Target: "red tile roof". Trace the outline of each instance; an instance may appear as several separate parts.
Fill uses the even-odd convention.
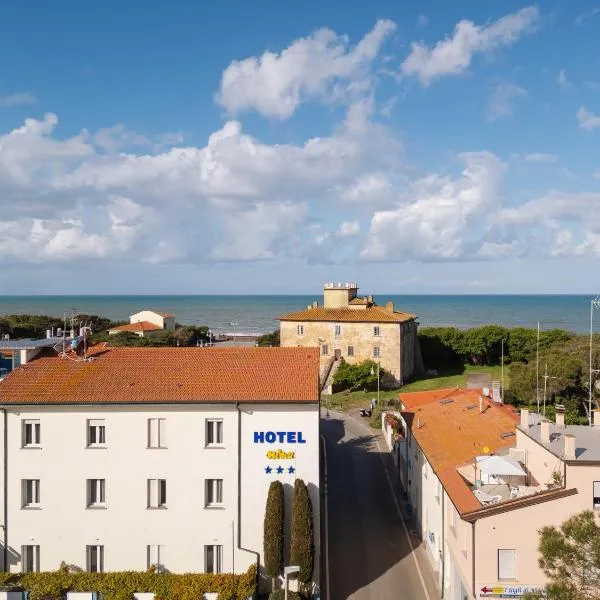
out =
[[[55,356],[36,359],[16,369],[0,383],[1,404],[75,404],[102,403],[117,404],[191,402],[319,402],[319,350],[315,348],[255,348],[241,347],[219,348],[124,348],[108,349],[97,347],[89,351],[92,358],[89,362]]]
[[[113,327],[108,330],[111,331],[116,331],[143,332],[149,332],[153,331],[162,330],[162,327],[148,321],[141,321]]]
[[[278,318],[283,321],[321,321],[354,322],[391,323],[398,323],[413,320],[417,317],[413,314],[396,311],[388,311],[385,307],[377,306],[371,306],[364,309],[336,308],[326,308],[318,306],[300,311],[284,314]]]
[[[457,509],[462,514],[482,507],[456,469],[481,454],[492,454],[502,448],[513,446],[515,442],[515,436],[501,438],[502,433],[514,432],[518,418],[511,406],[499,405],[485,398],[483,402],[483,412],[479,413],[479,400],[483,390],[471,389],[449,388],[424,392],[400,394],[400,400],[404,408],[403,415],[414,437]],[[452,399],[452,402],[440,404],[440,401]]]

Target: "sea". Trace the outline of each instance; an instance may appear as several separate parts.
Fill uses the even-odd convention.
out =
[[[127,320],[129,315],[144,309],[164,311],[175,314],[177,322],[186,325],[207,325],[215,334],[244,335],[258,335],[272,331],[278,327],[278,317],[282,314],[302,309],[314,301],[322,302],[322,295],[206,295],[78,296],[23,296],[0,296],[0,315],[19,313],[37,314],[61,317],[72,313],[100,315],[115,320]],[[390,299],[397,309],[417,315],[420,326],[450,326],[464,328],[493,323],[510,327],[519,326],[536,328],[539,321],[541,329],[559,328],[581,333],[590,332],[590,302],[594,296],[578,295],[395,295],[378,294],[374,299],[381,305]],[[595,318],[600,330],[600,314]]]

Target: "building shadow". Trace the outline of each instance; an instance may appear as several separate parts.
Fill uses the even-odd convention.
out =
[[[327,459],[327,486],[329,549],[329,578],[330,588],[324,596],[329,600],[342,600],[371,584],[397,565],[412,551],[405,531],[406,513],[398,511],[382,462],[394,473],[393,460],[389,452],[381,453],[374,437],[370,435],[349,435],[343,419],[334,415],[322,420],[321,430],[325,440]],[[404,506],[398,477],[390,477],[400,506]],[[383,597],[398,597],[391,588]],[[418,546],[420,542],[418,538],[412,537],[413,546]],[[407,522],[406,527],[409,531],[414,528]],[[409,589],[405,591],[404,597],[410,597]],[[323,569],[322,582],[327,579]],[[398,581],[400,587],[404,582]]]

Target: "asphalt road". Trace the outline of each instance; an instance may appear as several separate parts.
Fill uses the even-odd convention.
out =
[[[322,433],[324,437],[327,461],[327,512],[329,580],[330,590],[324,585],[327,600],[343,600],[349,598],[356,600],[439,600],[434,574],[420,546],[413,551],[407,532],[411,524],[403,525],[403,520],[386,474],[393,468],[391,456],[385,450],[383,438],[380,447],[368,427],[354,418],[331,412],[330,416],[322,419]],[[327,559],[324,553],[322,577],[326,579]]]

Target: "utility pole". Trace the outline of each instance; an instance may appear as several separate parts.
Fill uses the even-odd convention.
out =
[[[593,368],[593,321],[594,309],[600,309],[600,295],[591,301],[590,306],[590,327],[589,350],[589,387],[588,410],[589,425],[593,427],[592,411],[593,389],[593,374],[600,372],[599,370]]]
[[[504,402],[504,339],[502,339],[501,344],[501,401]]]
[[[540,329],[540,324],[538,320],[537,327],[537,332],[536,355],[536,392],[537,412],[538,416],[540,413],[540,406],[539,383],[539,351]]]
[[[545,365],[544,384],[543,408],[543,416],[545,417],[546,400],[547,388],[547,380],[550,379],[555,379],[558,377],[548,376],[547,371],[547,362]]]

